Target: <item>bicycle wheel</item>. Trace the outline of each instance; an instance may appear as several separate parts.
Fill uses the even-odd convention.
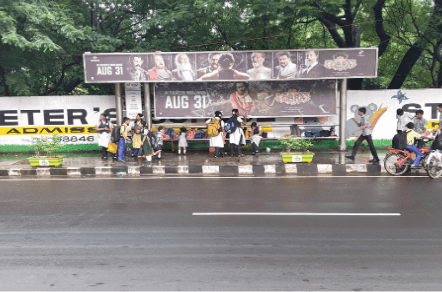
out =
[[[420,163],[421,163],[423,168],[426,169],[427,164],[430,153],[429,152],[425,152],[427,153],[424,153],[421,159]]]
[[[398,176],[403,174],[408,170],[409,166],[410,165],[398,165],[396,164],[400,158],[404,158],[405,156],[401,154],[391,153],[389,155],[388,153],[384,160],[384,166],[386,170],[390,175],[394,175]]]
[[[440,163],[438,158],[434,155],[430,155],[430,156],[428,160],[428,164],[426,165],[426,169],[428,176],[434,179],[439,178],[442,174],[442,169],[441,169],[438,167],[439,163]]]

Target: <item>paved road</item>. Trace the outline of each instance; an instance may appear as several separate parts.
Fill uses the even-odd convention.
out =
[[[294,178],[174,178],[46,180],[0,180],[0,290],[306,290],[442,290],[442,197],[441,193],[442,181],[425,178],[368,177]],[[360,213],[400,213],[400,216],[192,216],[193,212],[261,212]]]

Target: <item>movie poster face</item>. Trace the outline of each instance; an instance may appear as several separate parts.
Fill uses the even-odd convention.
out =
[[[377,77],[377,48],[347,48],[345,49],[336,49],[269,51],[231,51],[164,53],[111,53],[107,54],[85,53],[84,57],[85,79],[87,83],[144,82],[174,82],[178,83],[191,82],[248,81],[273,81],[307,79],[370,78]]]
[[[231,109],[238,109],[241,115],[245,114],[250,117],[285,117],[308,116],[330,116],[336,114],[336,104],[337,84],[336,80],[309,80],[297,81],[288,81],[270,82],[244,81],[217,83],[196,83],[192,84],[180,83],[156,83],[155,88],[155,118],[200,118],[213,116],[215,111],[221,111],[226,116],[231,116]]]

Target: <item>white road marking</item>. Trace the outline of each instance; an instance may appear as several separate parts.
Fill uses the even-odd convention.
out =
[[[176,176],[172,175],[156,176],[142,175],[139,177],[133,177],[125,175],[124,176],[100,177],[85,177],[69,178],[65,178],[61,176],[51,176],[51,178],[39,178],[35,177],[17,178],[0,177],[0,181],[33,181],[64,180],[68,181],[89,180],[113,180],[120,179],[135,180],[158,179],[171,179],[169,178],[178,179],[294,179],[298,178],[303,179],[308,179],[306,178],[314,179],[323,178],[321,179],[340,178],[389,178],[394,179],[421,178],[425,178],[431,181],[436,182],[439,180],[434,180],[425,175],[419,176],[350,176],[345,176],[347,175],[339,176],[321,175],[301,176],[297,175],[293,176],[243,176],[226,177],[220,176]]]
[[[214,212],[210,213],[192,213],[193,216],[401,216],[401,213],[302,213],[304,212],[298,213],[277,213],[255,212]]]

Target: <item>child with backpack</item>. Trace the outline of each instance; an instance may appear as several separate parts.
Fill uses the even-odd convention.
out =
[[[130,122],[130,120],[128,117],[124,117],[123,120],[123,122],[120,128],[120,135],[118,147],[118,160],[120,161],[124,161],[125,154],[124,153],[127,141],[128,130],[128,126]]]
[[[164,136],[165,130],[163,126],[159,126],[155,136],[156,138],[156,143],[158,144],[157,149],[157,150],[154,154],[154,155],[158,155],[159,160],[161,158],[163,143]]]
[[[220,111],[216,111],[214,117],[210,119],[208,119],[205,123],[208,130],[208,131],[210,146],[215,148],[215,158],[218,158],[219,156],[223,157],[224,155],[224,141],[223,137],[225,136],[225,129],[224,131],[225,124],[223,120],[222,122],[222,114]]]
[[[155,139],[155,137],[151,130],[148,128],[148,124],[146,123],[145,122],[145,127],[142,133],[142,143],[143,159],[144,157],[147,161],[151,161],[153,153],[154,153],[152,143],[151,145],[152,138]]]
[[[186,150],[187,146],[188,146],[186,137],[187,131],[185,127],[181,127],[180,130],[179,138],[178,143],[178,155],[182,154],[181,153],[181,149],[183,148],[183,152],[184,156],[186,154]]]
[[[259,153],[259,145],[262,138],[261,133],[262,133],[260,125],[259,127],[256,122],[252,122],[251,127],[249,130],[249,136],[251,140],[252,148],[252,155],[254,155],[257,153]]]
[[[133,137],[132,135],[133,151],[131,157],[134,157],[141,156],[142,149],[141,149],[143,144],[142,139],[141,127],[137,126],[134,130]]]

